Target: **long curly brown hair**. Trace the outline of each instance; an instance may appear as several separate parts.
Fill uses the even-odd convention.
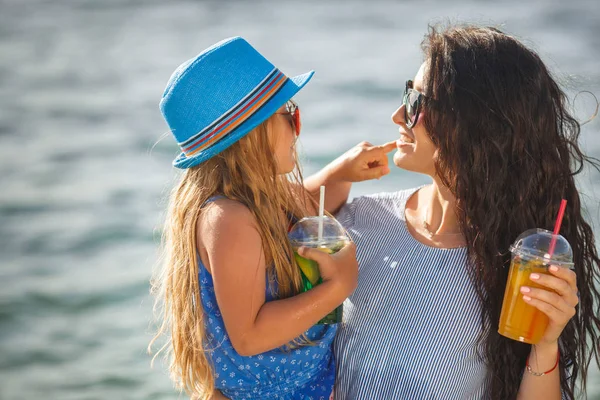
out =
[[[600,263],[592,229],[582,216],[582,205],[574,178],[588,162],[598,171],[600,167],[598,160],[584,154],[578,144],[580,125],[568,110],[567,98],[538,55],[515,39],[497,29],[472,26],[442,28],[431,27],[423,42],[427,68],[424,78],[425,101],[424,124],[438,150],[436,170],[443,182],[455,195],[460,226],[466,240],[472,266],[471,275],[482,305],[480,347],[480,355],[486,363],[490,397],[496,399],[515,399],[531,346],[508,339],[497,333],[498,325],[510,260],[509,246],[519,234],[530,228],[552,229],[561,199],[567,199],[568,204],[560,232],[572,246],[580,300],[576,316],[570,320],[559,340],[562,389],[569,399],[575,398],[576,382],[585,393],[588,368],[593,356],[600,366],[600,292]]]

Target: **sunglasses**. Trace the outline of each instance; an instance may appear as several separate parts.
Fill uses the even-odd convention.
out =
[[[424,95],[415,89],[413,87],[413,81],[409,79],[406,83],[404,95],[403,99],[403,103],[405,107],[404,114],[405,122],[406,126],[410,129],[415,125],[418,119],[422,104]]]
[[[300,111],[298,106],[293,100],[289,100],[286,104],[286,112],[279,112],[275,113],[287,116],[293,129],[294,129],[296,136],[299,136],[301,127]]]

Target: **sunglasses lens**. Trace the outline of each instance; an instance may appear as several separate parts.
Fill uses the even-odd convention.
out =
[[[296,108],[293,114],[293,121],[296,133],[296,136],[299,136],[300,134],[301,125],[300,112],[299,108]]]
[[[406,94],[404,103],[405,105],[405,110],[406,124],[412,126],[415,122],[418,105],[418,100],[419,94],[415,90],[409,89],[407,94]]]

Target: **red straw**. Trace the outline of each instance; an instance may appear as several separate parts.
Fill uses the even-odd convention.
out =
[[[562,199],[557,217],[555,224],[553,235],[558,235],[559,233],[562,222],[564,215],[567,203],[567,199]],[[551,242],[549,250],[549,254],[551,258],[553,254],[555,249],[556,241],[556,236],[553,236]]]

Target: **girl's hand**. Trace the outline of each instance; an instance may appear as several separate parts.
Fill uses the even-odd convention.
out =
[[[336,253],[331,255],[317,249],[313,248],[302,247],[298,249],[299,255],[305,258],[310,259],[318,263],[321,277],[324,282],[330,281],[336,285],[334,286],[340,290],[338,292],[342,299],[346,298],[353,292],[357,285],[358,279],[358,263],[356,259],[356,245],[351,242]]]
[[[521,287],[521,292],[526,303],[530,304],[538,309],[548,316],[549,320],[548,326],[541,340],[536,346],[555,346],[561,333],[569,321],[576,313],[576,307],[579,301],[577,293],[576,275],[574,271],[563,267],[555,266],[550,266],[548,269],[551,275],[539,274],[532,273],[529,279],[554,291],[524,286]]]
[[[368,142],[362,142],[346,152],[326,167],[329,169],[329,180],[337,182],[358,182],[371,179],[378,179],[390,172],[388,161],[387,154],[396,148],[396,142],[394,141],[378,146],[374,146]]]

